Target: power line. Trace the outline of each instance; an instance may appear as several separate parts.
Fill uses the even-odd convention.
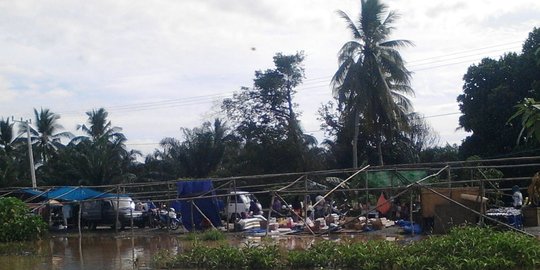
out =
[[[447,116],[451,115],[462,114],[459,112],[455,112],[451,113],[447,113],[434,115],[418,117],[421,119],[433,118]],[[160,145],[160,143],[158,142],[154,142],[150,143],[126,143],[126,145],[136,146],[139,145]],[[325,131],[323,130],[313,130],[309,131],[304,131],[304,133],[320,133]]]
[[[226,93],[203,95],[191,97],[165,100],[153,102],[135,103],[129,104],[105,106],[106,109],[111,112],[125,112],[140,111],[172,108],[182,106],[205,104],[215,101],[217,99],[231,96],[236,91],[231,91]],[[416,72],[459,64],[481,60],[486,57],[470,59],[458,62],[444,63],[445,62],[469,57],[478,55],[468,55],[435,61],[414,65],[413,66],[429,65],[443,62],[442,63],[444,64],[416,69],[411,70],[411,72]],[[313,89],[329,86],[332,76],[321,77],[304,80],[304,84],[296,89],[297,91]],[[461,54],[471,52],[500,47],[518,43],[518,41],[514,41],[495,45],[456,52],[444,55],[431,57],[412,61],[409,63],[419,62]],[[66,111],[64,112],[59,112],[59,114],[80,114],[82,111]],[[503,49],[499,49],[495,51],[486,52],[486,53],[497,52]]]

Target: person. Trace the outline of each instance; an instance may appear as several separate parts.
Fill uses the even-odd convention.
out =
[[[523,197],[518,186],[516,185],[515,184],[512,188],[512,192],[513,192],[512,196],[513,202],[513,207],[517,209],[519,209],[522,207],[523,201]]]
[[[295,196],[291,205],[294,212],[294,213],[292,216],[294,222],[298,222],[298,217],[303,215],[302,214],[301,212],[302,210],[302,203],[299,198],[299,196]]]
[[[282,209],[282,205],[280,199],[276,198],[275,198],[273,202],[272,208],[273,212],[273,216],[279,216],[281,213]]]
[[[72,215],[72,206],[69,204],[64,204],[62,207],[62,213],[64,225],[64,226],[67,230],[68,224],[68,219],[70,219]]]
[[[326,206],[326,202],[324,197],[320,194],[319,193],[316,197],[315,202],[316,200],[315,211],[315,218],[325,217],[326,213],[325,214]]]
[[[250,203],[249,211],[253,217],[255,215],[259,215],[261,214],[261,210],[258,205],[256,200],[251,200]]]
[[[306,205],[307,217],[310,218],[313,222],[314,218],[314,208],[312,204],[311,199],[309,195],[306,195],[307,207]]]

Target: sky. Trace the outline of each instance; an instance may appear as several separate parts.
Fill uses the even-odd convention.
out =
[[[33,108],[46,108],[61,115],[60,122],[65,130],[78,134],[75,127],[87,121],[85,112],[102,107],[107,108],[112,125],[121,127],[128,139],[127,148],[141,150],[145,155],[154,151],[163,137],[182,138],[181,127],[192,128],[219,117],[219,102],[244,86],[251,86],[255,71],[273,67],[272,57],[277,53],[292,54],[300,50],[305,52],[305,78],[295,98],[301,112],[301,123],[305,132],[314,135],[320,142],[324,139],[317,113],[319,106],[333,99],[329,80],[337,68],[337,54],[340,48],[351,36],[343,20],[335,12],[340,9],[356,20],[360,10],[360,1],[354,0],[155,0],[74,1],[60,0],[0,0],[0,118],[33,119]],[[486,57],[497,58],[508,52],[519,52],[532,27],[540,27],[540,0],[503,1],[497,0],[443,1],[405,0],[382,0],[388,7],[401,15],[390,38],[412,40],[416,46],[402,49],[401,53],[413,75],[412,86],[416,94],[412,99],[415,111],[423,115],[439,136],[439,145],[458,143],[468,135],[458,125],[459,111],[456,99],[462,91],[462,78],[468,67]]]

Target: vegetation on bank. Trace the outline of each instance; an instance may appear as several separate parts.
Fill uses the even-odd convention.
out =
[[[221,241],[226,239],[226,235],[222,232],[214,229],[215,230],[209,230],[202,232],[191,232],[187,234],[186,239],[190,241],[200,241],[198,240],[205,241]]]
[[[40,216],[31,214],[24,202],[16,198],[10,197],[2,197],[0,200],[0,242],[8,242],[34,240],[41,237],[47,230],[47,226]]]
[[[424,240],[405,245],[381,240],[364,242],[343,242],[339,243],[328,241],[319,242],[306,250],[283,250],[274,244],[268,243],[260,245],[248,245],[242,248],[233,247],[225,244],[215,247],[208,247],[195,240],[190,249],[175,255],[165,250],[159,252],[153,256],[154,266],[162,269],[171,268],[226,269],[311,269],[319,268],[330,269],[535,269],[540,267],[540,242],[536,239],[513,232],[500,232],[489,228],[469,227],[453,229],[448,235],[440,236],[432,236]]]

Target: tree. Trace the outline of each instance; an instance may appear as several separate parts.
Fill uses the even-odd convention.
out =
[[[334,94],[338,99],[339,105],[352,123],[354,133],[352,137],[353,167],[358,167],[358,141],[360,130],[360,123],[363,122],[363,128],[375,135],[379,159],[379,163],[383,166],[383,158],[381,146],[385,138],[390,138],[395,131],[401,131],[408,128],[407,112],[411,110],[411,103],[405,94],[413,94],[413,90],[409,86],[411,74],[406,68],[398,49],[404,46],[413,44],[407,40],[388,40],[393,28],[392,25],[399,16],[393,11],[387,12],[387,6],[376,0],[362,0],[360,17],[357,25],[344,11],[338,11],[339,15],[345,20],[353,36],[353,40],[346,42],[342,47],[339,53],[339,67],[332,79]]]
[[[513,152],[533,149],[537,147],[537,142],[530,142],[517,148],[515,142],[518,137],[522,126],[517,117],[507,121],[515,112],[515,106],[526,98],[540,99],[540,67],[537,61],[538,57],[535,52],[540,46],[540,29],[535,28],[524,43],[522,54],[508,53],[496,60],[488,58],[483,59],[480,63],[471,65],[464,76],[463,94],[459,95],[457,99],[462,115],[459,120],[460,127],[472,134],[465,139],[460,147],[460,155],[464,158],[475,155],[488,157],[513,154]]]
[[[14,141],[13,123],[10,123],[9,119],[5,120],[0,118],[0,186],[7,186],[16,182],[18,177],[18,163],[17,157],[14,153],[14,149],[13,145]]]
[[[517,110],[515,114],[508,120],[509,122],[516,118],[521,117],[520,121],[522,128],[520,131],[516,144],[519,144],[522,138],[529,139],[533,138],[538,142],[540,142],[540,103],[531,98],[526,98],[523,102],[515,106]],[[526,133],[524,136],[524,131]]]
[[[123,137],[124,135],[120,133],[122,129],[118,127],[113,127],[111,121],[107,121],[108,113],[103,107],[99,109],[86,112],[88,119],[89,126],[83,124],[76,127],[81,130],[89,136],[92,141],[96,141],[105,136],[107,140],[117,137]]]
[[[5,120],[2,118],[0,121],[0,146],[5,152],[9,153],[12,149],[12,144],[14,140],[13,123],[10,123],[9,119]]]
[[[48,178],[49,183],[62,184],[86,184],[99,185],[124,182],[133,180],[136,177],[130,173],[130,167],[135,160],[135,157],[141,154],[137,151],[128,151],[125,146],[126,138],[121,132],[122,128],[112,126],[112,123],[107,119],[108,115],[105,109],[101,108],[87,112],[88,120],[88,125],[80,125],[77,127],[89,136],[81,136],[73,138],[66,148],[62,149],[59,153],[58,156],[46,169],[45,177]]]
[[[228,141],[232,139],[225,124],[219,119],[215,119],[213,123],[207,122],[203,123],[202,127],[193,129],[181,128],[184,136],[184,141],[180,141],[174,138],[164,138],[160,143],[164,150],[163,152],[158,152],[156,156],[161,157],[167,168],[174,170],[167,172],[175,177],[194,177],[199,178],[206,177],[218,170],[222,162],[226,147]],[[149,161],[156,160],[151,158]]]
[[[309,138],[303,134],[298,118],[301,114],[296,110],[298,105],[294,103],[295,88],[302,83],[304,75],[303,61],[305,56],[300,52],[293,55],[286,55],[279,53],[273,57],[275,68],[255,72],[253,88],[243,87],[239,93],[235,93],[232,98],[225,99],[222,104],[222,109],[226,114],[234,130],[241,142],[238,154],[233,165],[241,164],[244,173],[266,173],[289,171],[306,170],[310,159],[309,155],[315,152],[309,150],[315,146],[309,143]],[[252,170],[248,172],[244,169]]]
[[[13,197],[0,197],[0,220],[3,220],[0,223],[0,243],[5,242],[27,241],[41,238],[45,233],[47,229],[47,225],[40,216],[29,214],[28,206],[22,201]]]
[[[59,130],[64,128],[58,122],[61,116],[52,112],[48,109],[41,108],[40,111],[34,108],[35,122],[36,129],[30,125],[31,140],[36,148],[42,162],[45,164],[52,155],[60,148],[64,146],[61,141],[62,138],[70,138],[74,136],[69,132],[59,132]],[[26,133],[26,125],[21,125],[20,127],[21,133]]]

